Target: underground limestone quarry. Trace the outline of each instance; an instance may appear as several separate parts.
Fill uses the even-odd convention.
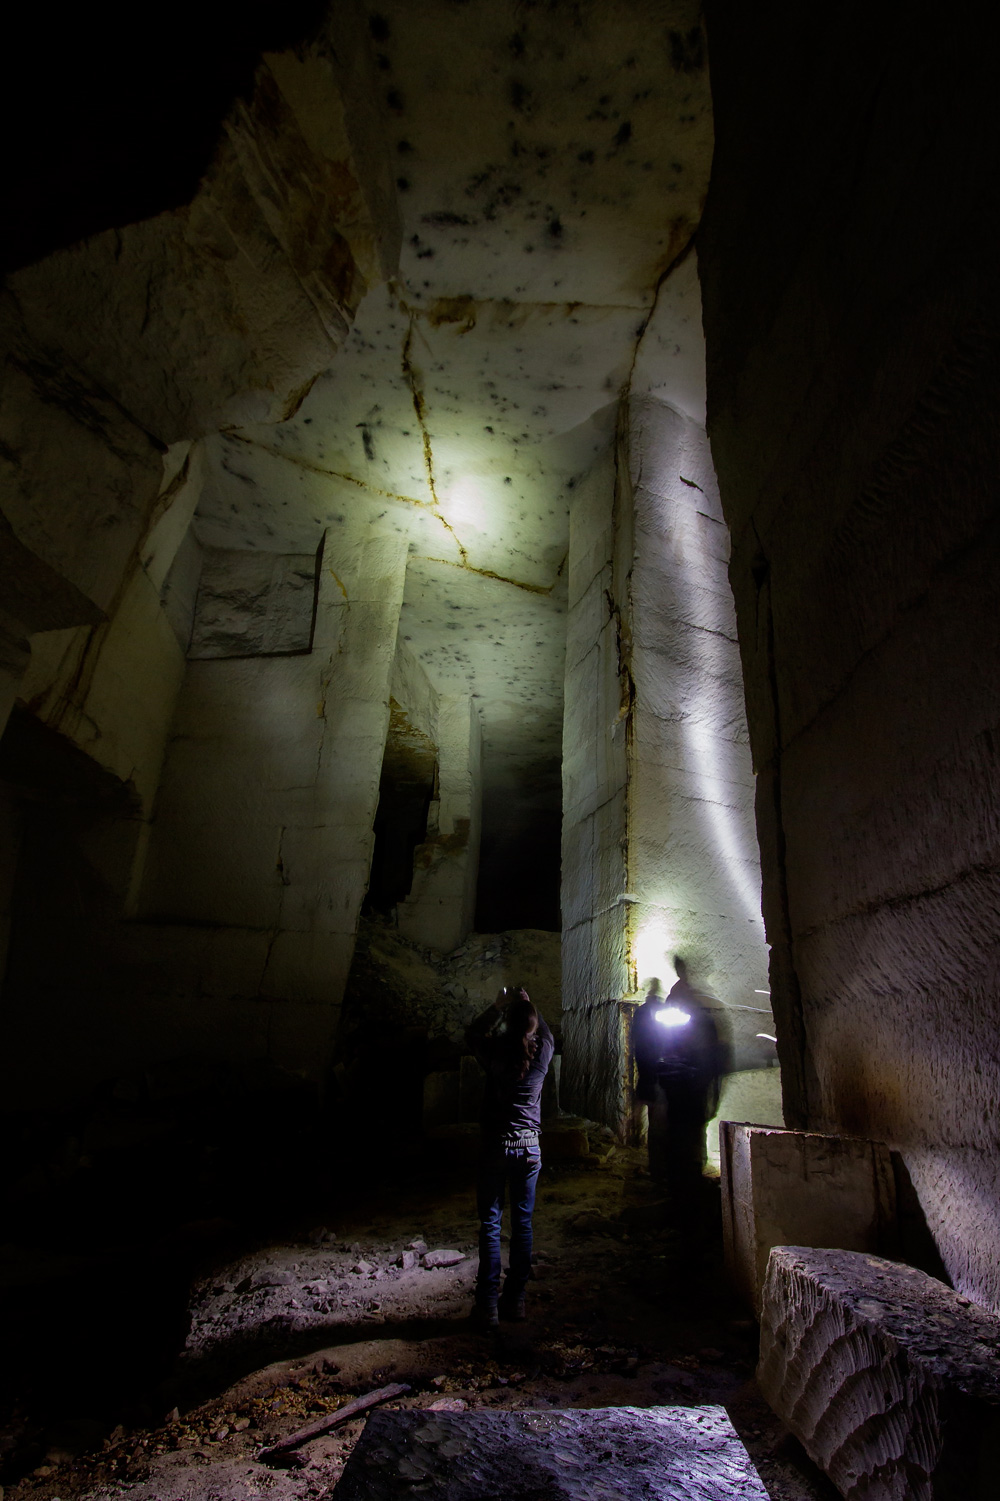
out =
[[[370,1446],[412,1463],[411,1409],[438,1413],[432,1444],[512,1443],[544,1470],[548,1424],[577,1409],[581,1449],[620,1412],[671,1411],[669,1496],[988,1496],[1000,1404],[998,897],[997,140],[981,9],[851,5],[835,14],[676,0],[388,0],[250,8],[237,21],[185,4],[122,65],[105,21],[22,16],[11,32],[21,85],[11,91],[0,424],[0,1071],[4,1117],[3,1303],[11,1357],[0,1381],[0,1497],[179,1498],[358,1495]],[[470,1330],[481,1075],[465,1031],[502,986],[525,985],[553,1030],[528,1323],[493,1341]],[[682,1209],[647,1172],[631,1020],[653,980],[669,991],[678,959],[719,1031],[726,1064],[699,1201]],[[360,1414],[303,1446],[300,1468],[262,1465],[261,1448],[392,1383],[403,1386],[368,1431]],[[521,1484],[516,1466],[491,1483],[512,1496],[577,1494],[558,1474]],[[447,1485],[423,1459],[406,1484]]]

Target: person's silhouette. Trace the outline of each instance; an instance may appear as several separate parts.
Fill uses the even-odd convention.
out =
[[[650,981],[645,1002],[634,1014],[632,1028],[633,1051],[637,1067],[636,1099],[647,1103],[647,1139],[650,1176],[666,1183],[674,1200],[685,1201],[697,1187],[705,1162],[705,1126],[717,1108],[720,1076],[720,1044],[715,1022],[705,1002],[688,981],[685,961],[678,956],[673,963],[678,979],[665,999],[661,994],[659,979]]]

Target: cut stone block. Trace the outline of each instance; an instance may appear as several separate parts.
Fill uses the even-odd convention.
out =
[[[1000,1321],[923,1272],[872,1255],[791,1246],[772,1250],[764,1291],[758,1381],[765,1398],[846,1498],[868,1501],[922,1501],[958,1497],[965,1501],[985,1501],[997,1497],[1000,1459]]]
[[[743,1446],[721,1407],[672,1407],[451,1413],[414,1410],[374,1412],[337,1485],[337,1501],[387,1501],[416,1494],[448,1501],[512,1501],[545,1496],[546,1501],[629,1501],[654,1497],[659,1501],[766,1501],[767,1494]]]
[[[889,1149],[885,1144],[859,1138],[832,1136],[724,1121],[720,1123],[723,1230],[726,1264],[735,1288],[759,1317],[761,1308],[761,1294],[771,1249],[777,1245],[797,1245],[891,1254],[896,1251],[896,1214],[894,1180]]]
[[[230,551],[207,547],[204,555],[188,654],[193,660],[204,659],[307,653],[312,645],[315,618],[318,561],[315,555],[282,555],[258,551]]]

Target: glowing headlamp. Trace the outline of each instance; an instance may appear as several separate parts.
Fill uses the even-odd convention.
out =
[[[691,1019],[691,1014],[676,1006],[667,1006],[657,1010],[655,1014],[656,1021],[662,1025],[673,1028],[687,1025]]]

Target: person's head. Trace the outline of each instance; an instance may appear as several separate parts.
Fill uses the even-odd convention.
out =
[[[681,982],[686,982],[687,978],[687,965],[684,959],[679,956],[675,956],[673,962],[674,968],[678,978]]]
[[[538,1013],[527,992],[521,985],[507,988],[508,1002],[506,1012],[507,1040],[519,1078],[523,1079],[535,1055],[535,1046],[538,1023]]]
[[[662,997],[661,981],[659,977],[652,977],[647,982],[647,1000],[654,1000]]]

